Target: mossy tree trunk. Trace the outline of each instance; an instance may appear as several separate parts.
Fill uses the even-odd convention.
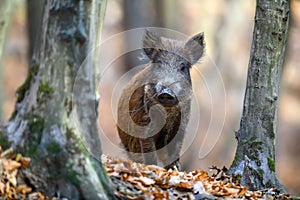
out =
[[[3,100],[3,76],[2,71],[3,73],[2,63],[3,53],[5,42],[5,38],[8,26],[10,20],[12,7],[13,1],[11,0],[2,0],[0,6],[0,125],[2,124],[3,120],[2,112]]]
[[[236,134],[238,145],[236,154],[229,172],[240,175],[242,184],[247,186],[251,189],[260,189],[275,186],[281,188],[275,172],[275,140],[277,119],[276,119],[279,96],[280,83],[284,59],[289,19],[289,4],[288,0],[269,1],[267,0],[257,0],[255,22],[251,52],[248,69],[248,73],[242,118],[240,123],[240,127]]]
[[[90,52],[99,41],[101,27],[106,6],[106,0],[77,1],[69,0],[46,0],[44,8],[40,39],[35,50],[28,76],[25,82],[17,91],[18,95],[15,111],[5,129],[5,134],[0,137],[2,145],[5,140],[18,152],[31,157],[32,161],[28,168],[20,174],[21,178],[34,188],[45,192],[50,196],[66,197],[70,199],[113,199],[112,191],[109,180],[100,162],[95,156],[99,157],[101,153],[100,139],[98,137],[97,116],[93,107],[87,106],[91,102],[95,103],[97,97],[95,88],[96,80],[86,76],[81,76],[80,80],[85,82],[85,85],[77,90],[77,94],[81,99],[80,105],[72,99],[74,83],[79,71],[91,73],[96,73],[98,51]],[[84,139],[90,143],[87,149],[83,144]],[[88,55],[90,61],[81,65]]]

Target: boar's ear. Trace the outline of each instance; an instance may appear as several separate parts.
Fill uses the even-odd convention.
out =
[[[204,37],[204,33],[199,33],[191,38],[186,42],[185,47],[186,50],[189,54],[191,64],[193,64],[197,62],[202,56],[204,51],[205,46]]]
[[[160,42],[160,37],[158,36],[153,32],[146,28],[143,40],[143,49],[147,56],[151,59],[153,59],[154,56],[156,51],[158,51]]]

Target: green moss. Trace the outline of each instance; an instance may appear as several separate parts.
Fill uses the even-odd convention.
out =
[[[79,146],[78,146],[82,153],[86,156],[91,156],[91,155],[83,141],[84,140],[80,138],[79,141],[78,145],[79,143]]]
[[[110,179],[108,175],[108,173],[105,167],[101,164],[98,164],[101,162],[97,162],[98,165],[95,167],[93,168],[96,169],[101,181],[102,185],[108,189],[110,189],[108,185],[107,187],[107,183],[108,183]]]
[[[245,153],[245,155],[247,155],[250,160],[255,161],[258,159],[258,155],[257,157],[258,153],[259,152],[255,149],[252,149],[250,150],[249,148],[249,153]]]
[[[29,145],[27,145],[27,149],[25,151],[25,155],[26,155],[32,158],[36,158],[36,153],[38,149],[39,145],[39,141],[36,137],[32,137],[32,138]]]
[[[243,148],[247,149],[252,150],[250,149],[257,150],[261,150],[263,145],[263,142],[259,141],[255,141],[256,139],[255,137],[251,137],[250,139],[241,143],[242,146],[246,146]]]
[[[36,139],[33,139],[28,147],[25,151],[25,155],[26,155],[32,158],[36,158],[36,153],[38,149],[38,143]]]
[[[257,171],[259,176],[258,176],[260,180],[263,180],[264,174],[265,173],[262,169],[258,169]]]
[[[253,176],[260,180],[262,180],[263,175],[264,171],[260,169],[254,170],[256,169],[251,169],[251,172]]]
[[[240,182],[242,177],[240,174],[237,174],[235,177],[235,181]]]
[[[242,153],[242,155],[246,155],[252,160],[256,162],[258,166],[261,166],[261,163],[258,158],[259,153],[263,150],[263,142],[259,141],[255,141],[255,138],[253,137],[249,139],[247,143],[246,141],[244,145],[242,148],[243,151],[246,151]]]
[[[72,129],[68,127],[66,129],[66,136],[68,139],[74,137],[74,134]]]
[[[22,101],[24,98],[27,90],[29,89],[32,76],[30,75],[32,74],[29,74],[26,79],[24,83],[18,88],[16,92],[17,94],[17,101],[18,103]]]
[[[62,150],[60,144],[54,141],[49,145],[47,147],[47,151],[52,154],[56,154],[60,152]]]
[[[268,159],[268,165],[271,171],[275,172],[275,164],[274,160],[270,157],[266,158]]]
[[[246,141],[243,141],[239,143],[241,144],[239,145],[243,146],[248,144],[250,142]]]
[[[36,76],[38,73],[39,69],[39,65],[33,65],[32,67],[31,65],[30,72],[33,76]]]
[[[50,88],[49,82],[45,82],[41,81],[40,84],[38,91],[38,93],[49,93],[53,92],[53,88],[51,86]]]
[[[50,88],[49,82],[45,82],[41,81],[40,84],[39,89],[38,87],[37,98],[37,102],[40,104],[44,103],[46,101],[46,97],[50,95],[54,90],[51,86]]]
[[[40,133],[42,132],[44,128],[45,122],[44,118],[37,114],[32,114],[32,115],[25,117],[28,119],[29,125],[28,123],[29,131],[32,133]]]
[[[27,77],[23,84],[18,88],[16,92],[18,97],[17,96],[17,101],[18,103],[22,101],[24,98],[27,90],[29,90],[32,77],[37,75],[39,68],[39,66],[37,65],[35,65],[30,68],[30,72]],[[14,117],[13,115],[12,117]]]
[[[231,167],[234,166],[238,166],[241,161],[241,158],[239,153],[236,153],[235,157],[231,165]]]
[[[9,120],[10,120],[14,119],[17,115],[18,113],[17,109],[15,109],[12,114]]]
[[[251,145],[252,147],[257,148],[261,148],[261,147],[263,144],[263,142],[259,141],[254,141]]]
[[[26,154],[27,155],[31,157],[35,157],[36,152],[40,143],[42,133],[44,129],[45,123],[45,122],[44,118],[37,114],[32,114],[25,117],[28,119],[28,126],[30,135],[30,139],[28,142],[29,144],[25,146],[27,147]]]
[[[68,139],[68,141],[71,141],[75,144],[72,144],[72,146],[69,147],[71,148],[77,152],[83,153],[86,156],[90,156],[90,155],[84,143],[83,139],[77,136],[71,128],[67,127],[66,130],[66,136]]]
[[[79,185],[80,184],[80,180],[78,178],[78,173],[76,171],[69,169],[66,174],[67,179],[72,183],[75,185]]]
[[[0,145],[2,148],[3,149],[8,149],[10,147],[10,143],[7,138],[8,137],[5,137],[1,132],[0,137]]]

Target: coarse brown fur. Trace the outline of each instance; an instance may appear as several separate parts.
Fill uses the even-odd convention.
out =
[[[193,37],[186,42],[174,40],[158,36],[147,29],[145,35],[143,42],[143,47],[146,54],[150,59],[150,63],[146,65],[144,69],[134,76],[123,92],[119,100],[118,109],[118,123],[117,127],[120,139],[130,158],[137,162],[142,162],[148,164],[159,164],[167,168],[176,166],[179,169],[179,156],[184,137],[185,130],[189,119],[192,91],[191,79],[189,72],[191,65],[195,63],[201,58],[204,48],[204,37],[202,33]]]

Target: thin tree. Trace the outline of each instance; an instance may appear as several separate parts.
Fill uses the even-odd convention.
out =
[[[5,38],[8,27],[9,22],[10,20],[12,7],[13,1],[9,0],[2,0],[0,6],[0,61],[2,61],[3,53],[5,42]],[[2,113],[3,95],[3,87],[2,89],[3,83],[3,76],[2,72],[3,70],[2,66],[2,62],[0,62],[0,125],[2,124],[3,118]]]
[[[289,0],[270,1],[262,0],[257,0],[256,9],[255,21],[250,59],[249,61],[247,82],[242,116],[239,129],[236,133],[236,137],[238,144],[234,160],[230,169],[230,172],[237,174],[240,178],[243,185],[247,186],[251,189],[261,189],[275,186],[281,188],[275,172],[275,141],[277,118],[276,119],[278,105],[280,82],[285,55],[289,18]]]
[[[106,4],[106,0],[77,1],[69,0],[45,0],[42,24],[40,32],[40,39],[35,50],[27,78],[23,85],[17,90],[18,97],[15,110],[2,135],[0,144],[12,146],[17,152],[21,152],[25,155],[31,157],[32,161],[28,168],[20,174],[20,178],[33,188],[45,192],[49,196],[67,197],[69,199],[113,199],[112,190],[105,172],[100,161],[89,155],[101,156],[101,145],[98,136],[97,117],[90,105],[96,101],[95,85],[97,81],[89,76],[79,76],[78,81],[85,84],[78,88],[76,95],[80,98],[80,102],[76,102],[72,99],[74,82],[78,73],[90,73],[97,76],[96,63],[99,51],[91,51],[99,42]],[[88,149],[84,146],[84,141],[89,143]],[[88,61],[81,66],[86,57]]]
[[[164,19],[162,11],[164,6],[162,6],[164,1],[151,1],[129,0],[123,0],[123,11],[124,15],[123,20],[123,29],[126,30],[145,27],[164,27]],[[125,72],[129,70],[138,65],[145,64],[145,61],[141,61],[137,58],[141,56],[142,50],[138,49],[131,52],[124,56],[124,70]],[[124,41],[127,48],[131,48],[132,40],[136,41],[135,40],[136,36],[132,35],[127,35]]]
[[[38,42],[40,33],[39,32],[41,28],[41,25],[43,17],[43,10],[45,2],[45,0],[38,0],[40,1],[32,0],[27,0],[27,15],[28,33],[29,47],[28,60],[30,61],[33,55],[34,49],[37,45],[36,43]]]

